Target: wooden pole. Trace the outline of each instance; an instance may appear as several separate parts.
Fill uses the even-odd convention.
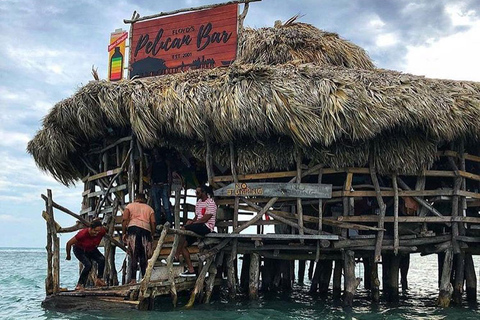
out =
[[[410,255],[411,254],[407,253],[406,254],[402,254],[400,260],[400,268],[401,280],[402,292],[406,292],[408,289],[408,280],[407,278],[409,269],[410,261]]]
[[[222,3],[207,5],[196,7],[180,9],[172,11],[166,12],[162,12],[157,14],[141,17],[133,18],[129,20],[128,19],[124,19],[124,23],[127,24],[131,23],[132,24],[136,22],[147,20],[164,16],[176,14],[184,12],[202,10],[214,8],[230,4],[237,4],[255,2],[262,1],[260,0],[233,0],[235,1],[231,1]],[[135,17],[135,12],[134,15]]]
[[[298,281],[298,284],[302,285],[304,284],[304,280],[306,264],[306,260],[299,260],[298,263],[299,265],[297,277]]]
[[[175,235],[173,244],[170,252],[168,257],[167,258],[167,262],[168,276],[170,284],[170,295],[171,293],[173,307],[176,307],[177,305],[178,298],[175,281],[175,275],[173,269],[173,263],[174,257],[178,247],[179,241],[179,235]],[[177,214],[175,214],[175,219],[177,216]],[[177,196],[177,191],[176,194]]]
[[[385,253],[383,260],[383,276],[384,294],[388,302],[398,302],[399,298],[399,273],[400,257],[401,256],[389,253]]]
[[[442,270],[441,268],[440,289],[439,296],[437,301],[437,305],[444,308],[449,307],[453,289],[451,282],[451,274],[453,262],[453,251],[451,247],[445,251],[445,255]]]
[[[229,298],[231,299],[235,298],[237,289],[236,286],[237,280],[237,276],[235,266],[237,259],[237,257],[238,239],[234,239],[232,242],[232,248],[231,252],[229,256],[227,256],[227,281],[229,293]]]
[[[341,291],[342,293],[341,286],[341,281],[343,266],[343,260],[339,259],[336,259],[335,261],[333,279],[333,299],[338,301],[341,297]]]
[[[135,170],[134,157],[133,152],[131,152],[129,157],[129,161],[128,182],[129,202],[133,202],[134,198],[135,190],[134,176]],[[135,137],[133,134],[130,143],[130,149],[133,150],[135,141]]]
[[[139,299],[141,305],[143,300],[147,298],[147,291],[150,281],[154,265],[157,260],[163,245],[166,236],[169,228],[169,222],[166,222],[161,233],[159,240],[152,256],[149,260],[147,268],[144,276],[141,282],[139,292]]]
[[[318,230],[321,231],[323,230],[323,223],[322,225],[323,219],[323,199],[319,199],[318,214]],[[322,166],[319,170],[318,179],[318,183],[321,184],[322,182],[323,168]]]
[[[377,236],[375,248],[375,257],[374,262],[377,263],[381,261],[381,255],[382,245],[384,233],[383,228],[384,230],[384,221],[386,209],[386,206],[381,195],[381,191],[376,172],[375,164],[373,159],[371,159],[370,164],[370,172],[371,178],[375,188],[376,196],[379,207],[379,219],[378,226],[381,230],[378,231]]]
[[[234,181],[234,183],[238,183],[239,182],[237,173],[236,169],[236,165],[235,148],[233,142],[230,142],[229,146],[230,150],[230,160],[231,170]],[[238,220],[239,202],[240,199],[237,195],[234,199],[234,206],[233,225],[233,229],[237,228],[238,226]]]
[[[469,304],[476,304],[477,302],[477,276],[476,278],[474,263],[471,254],[465,254],[465,270],[466,288],[466,292],[467,300]]]
[[[369,263],[371,267],[370,279],[371,281],[370,286],[371,288],[370,295],[373,303],[377,304],[380,300],[380,282],[378,274],[378,263],[375,263],[375,256],[371,256],[367,259],[369,259]]]
[[[465,276],[465,254],[462,252],[454,255],[455,264],[455,269],[453,285],[453,292],[452,299],[454,304],[461,307],[464,286]]]
[[[208,134],[205,134],[206,152],[206,166],[208,181],[211,186],[213,183],[214,174],[213,167],[213,160],[211,142],[209,137]]]
[[[195,285],[194,289],[191,293],[190,298],[188,302],[184,307],[189,308],[193,307],[197,296],[203,291],[205,278],[206,278],[206,274],[208,271],[215,257],[214,256],[208,258],[203,266],[197,279]]]
[[[344,294],[343,303],[345,307],[353,307],[353,300],[355,293],[357,287],[360,281],[360,280],[355,278],[355,265],[354,252],[348,249],[344,254]]]
[[[144,155],[143,148],[141,144],[137,139],[136,141],[138,150],[139,152],[139,164],[138,183],[138,187],[139,193],[143,193],[143,171]]]
[[[302,155],[301,151],[297,146],[296,149],[295,155],[296,161],[296,170],[297,168],[296,183],[298,185],[300,185],[302,176],[302,167],[301,169],[302,161]],[[296,202],[297,202],[298,225],[299,226],[298,230],[300,235],[304,235],[303,213],[303,210],[301,198],[297,198]],[[303,243],[303,241],[300,242]]]
[[[323,266],[323,267],[320,274],[319,281],[319,292],[320,296],[326,296],[328,295],[328,291],[329,285],[332,275],[332,266],[333,261],[331,260],[325,260],[320,262]]]
[[[60,276],[59,251],[60,251],[59,244],[59,240],[57,236],[57,232],[55,224],[53,209],[53,203],[52,192],[49,188],[47,191],[48,200],[47,201],[47,212],[49,217],[48,222],[50,226],[50,233],[53,247],[52,252],[52,294],[59,292]]]
[[[257,300],[258,298],[259,277],[260,263],[259,255],[257,252],[253,252],[251,255],[249,274],[249,299],[252,300]]]
[[[398,223],[399,205],[398,185],[397,184],[397,175],[393,173],[392,178],[392,183],[395,194],[394,197],[394,254],[398,256],[399,238],[399,227]]]

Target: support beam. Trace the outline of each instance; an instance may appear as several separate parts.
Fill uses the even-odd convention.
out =
[[[439,267],[439,271],[441,271],[439,292],[439,296],[436,304],[440,307],[446,308],[449,307],[453,290],[453,287],[450,281],[451,277],[452,268],[453,262],[453,252],[452,248],[448,248],[445,252],[444,258],[441,270]]]

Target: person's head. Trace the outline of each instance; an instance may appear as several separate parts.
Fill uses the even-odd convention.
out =
[[[89,229],[89,234],[92,236],[96,236],[103,228],[101,220],[96,219],[91,222]]]
[[[197,199],[202,199],[202,201],[206,200],[208,197],[213,195],[212,188],[208,186],[204,185],[201,185],[196,188],[196,195]]]
[[[146,198],[144,193],[138,193],[135,198],[135,202],[146,203]]]

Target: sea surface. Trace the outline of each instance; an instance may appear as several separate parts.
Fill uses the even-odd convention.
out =
[[[173,310],[169,298],[157,299],[154,311],[90,311],[76,312],[44,310],[40,305],[45,296],[46,253],[44,248],[0,248],[0,319],[151,319],[193,319],[197,320],[234,319],[409,319],[480,319],[480,308],[466,306],[441,309],[434,307],[438,293],[437,284],[437,261],[435,255],[424,257],[412,254],[409,276],[409,291],[402,293],[398,304],[389,304],[382,302],[377,306],[372,306],[367,298],[367,294],[361,283],[352,310],[344,310],[340,305],[334,304],[330,298],[323,299],[308,293],[309,283],[302,285],[295,284],[293,291],[286,293],[271,293],[261,296],[259,300],[253,302],[241,297],[230,303],[220,294],[215,296],[210,304],[197,305],[192,309],[188,310],[183,307],[187,301],[187,296],[180,297],[178,307]],[[71,261],[65,261],[65,252],[61,253],[61,287],[74,288],[78,277],[78,263],[73,257]],[[359,265],[356,270],[357,276],[362,277],[363,271]],[[480,261],[476,258],[475,265],[477,273],[480,265]],[[119,253],[116,259],[120,265],[123,258]]]

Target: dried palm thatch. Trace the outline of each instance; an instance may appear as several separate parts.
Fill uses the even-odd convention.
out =
[[[328,48],[323,39],[309,40],[322,32],[302,24],[291,24],[283,27],[259,31],[252,38],[271,35],[272,48],[259,49],[266,40],[251,41],[245,36],[240,61],[229,67],[111,83],[106,81],[92,81],[70,98],[58,103],[45,118],[42,128],[28,145],[28,149],[41,169],[48,171],[58,180],[68,185],[86,172],[84,165],[78,160],[92,142],[99,141],[111,132],[132,131],[144,146],[167,145],[204,159],[206,135],[212,139],[215,162],[228,166],[229,144],[233,140],[238,151],[237,165],[241,173],[290,168],[294,162],[293,150],[295,145],[303,150],[306,160],[334,167],[366,165],[372,157],[381,173],[415,173],[433,164],[438,144],[459,139],[479,141],[480,131],[477,121],[480,116],[480,83],[431,79],[390,71],[375,69],[362,50],[348,44],[339,49],[338,37],[330,41],[330,47],[342,52],[343,58],[336,57],[333,49],[318,53],[319,48]],[[258,51],[274,50],[272,56],[255,57]]]
[[[283,64],[291,61],[295,61],[301,63],[315,63],[318,65],[328,65],[341,66],[349,68],[371,69],[375,68],[365,51],[360,47],[345,40],[340,38],[337,34],[328,32],[322,31],[309,24],[295,22],[295,18],[289,20],[284,24],[272,28],[250,29],[248,28],[244,30],[239,40],[239,56],[237,63],[242,64],[247,63],[272,65]]]

